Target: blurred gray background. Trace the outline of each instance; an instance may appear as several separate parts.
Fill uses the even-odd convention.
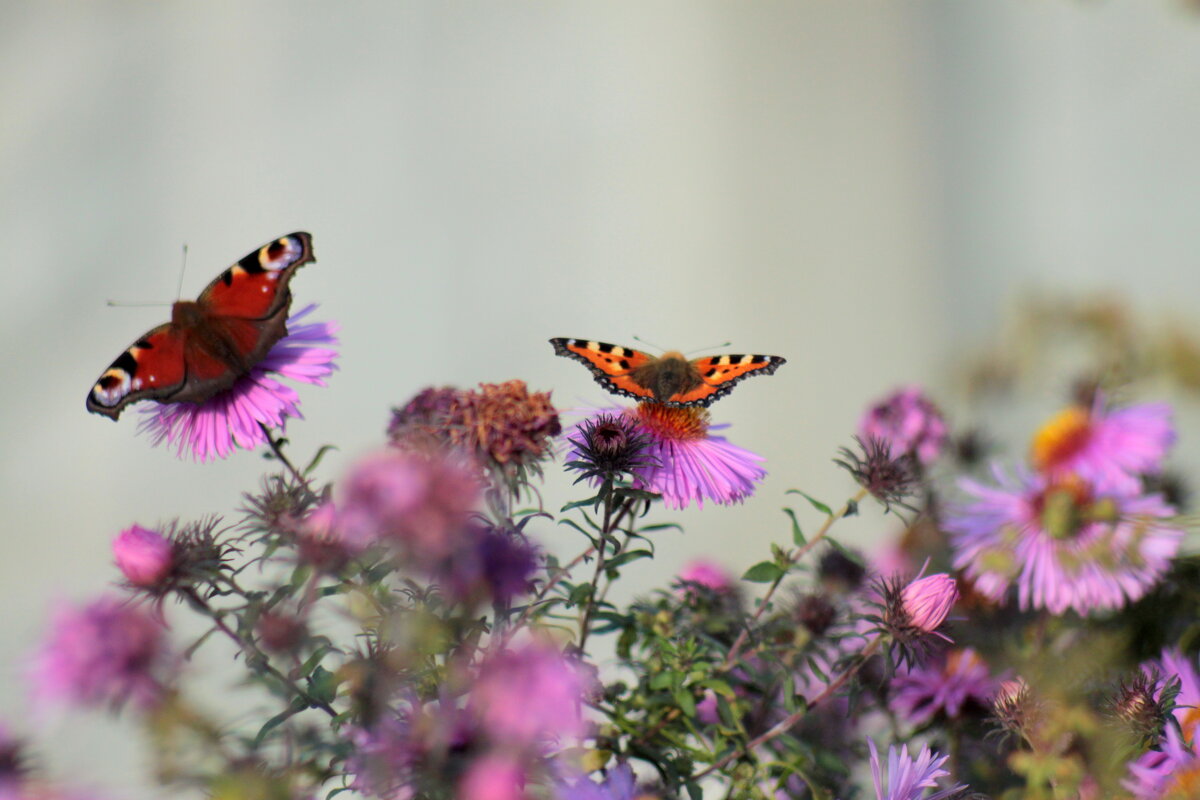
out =
[[[96,376],[140,333],[167,318],[178,280],[181,244],[190,246],[183,295],[193,297],[221,268],[268,239],[298,228],[312,231],[318,260],[292,282],[297,305],[313,301],[343,325],[340,368],[327,389],[301,388],[305,417],[287,430],[300,460],[326,442],[339,445],[321,475],[335,479],[349,458],[380,444],[389,409],[425,386],[523,378],[567,408],[606,400],[582,366],[554,356],[546,339],[563,335],[694,350],[730,340],[734,351],[776,353],[790,360],[774,377],[747,382],[712,409],[734,442],[765,455],[771,476],[745,506],[663,515],[686,525],[686,535],[663,534],[657,562],[630,571],[637,589],[661,584],[692,555],[715,555],[737,572],[765,556],[770,540],[786,541],[785,490],[797,486],[833,503],[851,487],[828,460],[849,437],[866,402],[905,381],[947,392],[958,359],[993,334],[1014,291],[1034,286],[1117,290],[1144,307],[1187,314],[1200,291],[1194,218],[1200,195],[1200,18],[1181,2],[924,3],[512,2],[6,2],[0,4],[0,222],[3,473],[4,555],[0,567],[0,720],[28,732],[23,672],[50,599],[91,597],[114,580],[109,542],[123,526],[233,511],[266,467],[257,453],[200,466],[135,436],[136,412],[115,423],[85,413],[84,398]],[[139,782],[140,750],[128,727],[95,713],[36,726],[47,766],[118,799],[155,796]],[[895,532],[895,522],[870,513],[841,529],[862,545]],[[567,531],[544,527],[534,533],[554,549],[577,550]],[[163,308],[107,308],[104,300],[163,301]],[[566,481],[554,477],[546,496],[566,500]]]

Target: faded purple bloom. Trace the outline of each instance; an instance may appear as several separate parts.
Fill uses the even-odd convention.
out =
[[[995,488],[965,478],[959,485],[978,499],[949,512],[943,526],[951,535],[955,567],[964,571],[980,594],[995,602],[1003,601],[1009,588],[1016,584],[1020,609],[1043,608],[1057,615],[1071,609],[1084,616],[1095,611],[1117,609],[1145,594],[1166,573],[1183,537],[1183,531],[1166,523],[1175,511],[1158,495],[1131,495],[1100,492],[1080,479],[1056,480],[1022,470],[1013,479],[994,466]]]
[[[520,533],[487,526],[473,525],[459,549],[434,570],[434,578],[444,583],[453,595],[461,600],[506,604],[530,590],[532,578],[538,564],[537,549]]]
[[[652,440],[650,434],[643,430],[632,416],[622,413],[604,412],[578,423],[567,435],[569,451],[565,467],[578,473],[575,483],[586,480],[595,484],[607,480],[615,480],[624,475],[636,478],[655,463],[648,452]]]
[[[1122,784],[1139,800],[1184,800],[1196,797],[1200,787],[1200,756],[1195,749],[1195,743],[1185,740],[1178,730],[1172,726],[1168,726],[1159,749],[1147,753],[1129,765],[1130,776]]]
[[[507,755],[490,754],[476,760],[471,764],[459,785],[456,797],[460,800],[523,800],[527,797],[524,789],[526,778],[525,770],[518,761]]]
[[[582,777],[574,781],[561,784],[558,789],[557,800],[636,800],[636,781],[632,770],[624,763],[609,771],[605,782],[598,784],[586,777]]]
[[[0,800],[7,800],[11,797],[19,797],[18,790],[26,776],[27,768],[24,743],[9,732],[5,726],[0,725]]]
[[[1121,409],[1105,409],[1102,396],[1097,395],[1091,409],[1074,406],[1061,411],[1044,424],[1034,436],[1031,448],[1031,458],[1037,471],[1052,477],[1075,475],[1094,486],[1097,492],[1137,493],[1140,488],[1139,474],[1160,472],[1163,459],[1176,438],[1168,404],[1143,404]]]
[[[693,501],[701,508],[705,500],[727,505],[740,502],[754,492],[756,484],[767,475],[758,464],[763,458],[710,433],[728,426],[711,425],[707,408],[673,407],[647,402],[632,408],[606,409],[599,414],[625,416],[648,441],[644,453],[646,464],[633,473],[632,487],[661,494],[667,508],[683,509]],[[575,439],[580,433],[568,434],[567,461],[579,461],[582,457]]]
[[[893,452],[912,454],[923,466],[932,463],[940,454],[947,440],[947,427],[940,411],[918,386],[910,386],[901,389],[882,399],[868,409],[860,422],[859,431],[861,439],[877,438],[890,442]]]
[[[194,460],[205,462],[215,458],[226,458],[238,448],[251,450],[269,442],[260,424],[272,429],[282,430],[288,417],[301,418],[298,393],[272,376],[278,375],[291,380],[322,386],[335,368],[337,323],[298,323],[315,309],[316,305],[309,305],[289,317],[287,334],[272,347],[266,356],[233,386],[201,403],[156,403],[145,408],[138,430],[149,432],[155,445],[166,441],[181,459],[190,454]]]
[[[689,562],[681,571],[677,577],[678,582],[684,590],[693,590],[698,587],[717,593],[726,593],[732,591],[736,585],[734,578],[722,565],[714,561],[706,559],[696,559]]]
[[[49,633],[37,654],[31,676],[36,696],[45,701],[61,701],[85,706],[118,705],[128,701],[144,709],[151,708],[163,699],[178,662],[168,645],[166,628],[160,619],[144,607],[130,604],[113,597],[103,597],[81,607],[62,606],[52,619]]]
[[[407,800],[415,796],[414,772],[418,769],[427,752],[407,720],[393,715],[386,715],[369,727],[352,727],[345,732],[345,739],[354,745],[354,752],[347,760],[345,770],[352,775],[351,787],[364,794],[389,800]]]
[[[136,587],[150,589],[160,587],[169,576],[175,564],[174,544],[157,532],[134,525],[118,534],[112,544],[115,563],[128,582]]]
[[[906,744],[898,751],[894,745],[889,747],[886,782],[881,774],[881,767],[877,750],[873,741],[868,737],[872,778],[877,800],[920,800],[925,797],[925,790],[937,788],[936,779],[950,775],[943,767],[948,757],[935,755],[926,745],[915,759],[909,756]],[[959,792],[962,787],[956,786],[930,794],[925,800],[940,800]]]
[[[549,739],[573,739],[583,734],[581,707],[586,685],[580,666],[548,645],[538,643],[492,655],[481,665],[468,702],[468,709],[481,728],[497,743],[510,748],[532,746]]]
[[[920,476],[914,456],[906,452],[893,451],[891,442],[871,436],[865,439],[855,436],[858,451],[843,447],[838,451],[842,458],[834,459],[834,463],[847,470],[857,482],[888,510],[894,505],[911,510],[915,509],[906,501],[920,485]]]
[[[389,449],[362,458],[353,464],[341,485],[342,497],[338,505],[335,524],[345,545],[360,549],[378,541],[389,541],[400,545],[407,556],[420,566],[430,568],[456,552],[468,534],[468,520],[480,495],[480,486],[473,471],[463,464],[436,454],[425,456]]]
[[[900,600],[909,625],[925,633],[933,633],[941,626],[957,599],[959,594],[955,580],[945,573],[939,573],[914,580],[902,590]]]
[[[929,663],[900,669],[891,682],[892,697],[891,706],[911,724],[922,725],[939,714],[952,719],[958,717],[967,703],[973,701],[985,707],[989,704],[996,687],[986,664],[976,651],[970,648],[948,650]]]

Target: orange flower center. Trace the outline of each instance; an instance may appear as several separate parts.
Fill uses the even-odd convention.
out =
[[[1193,764],[1177,770],[1172,774],[1170,783],[1166,786],[1163,797],[1172,800],[1176,798],[1189,799],[1200,796],[1200,764]]]
[[[1087,442],[1090,432],[1090,416],[1088,410],[1082,407],[1074,406],[1063,410],[1053,416],[1035,433],[1031,445],[1031,458],[1035,467],[1040,471],[1055,467],[1077,453]]]
[[[636,411],[639,422],[659,438],[671,440],[689,440],[706,438],[710,416],[706,408],[700,407],[674,407],[652,402],[643,402],[638,404]]]

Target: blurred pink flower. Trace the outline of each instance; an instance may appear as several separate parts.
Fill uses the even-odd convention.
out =
[[[581,736],[584,731],[581,707],[586,687],[585,677],[577,663],[565,657],[548,644],[533,643],[516,650],[509,650],[490,656],[480,667],[468,703],[468,709],[494,743],[510,748],[525,748],[549,739],[572,739]]]
[[[509,756],[491,754],[475,760],[467,770],[458,788],[457,796],[458,800],[523,800],[527,796],[524,790],[526,779],[525,770],[518,761]]]
[[[677,577],[677,581],[685,591],[690,588],[699,587],[718,593],[724,593],[733,590],[736,585],[734,578],[722,565],[715,561],[707,559],[695,559],[686,564]]]
[[[922,464],[930,464],[939,456],[947,440],[947,426],[939,410],[919,387],[910,386],[900,389],[871,406],[865,413],[859,425],[859,435],[864,441],[874,437],[889,442],[893,453],[897,454],[910,453]]]
[[[35,695],[39,700],[65,702],[84,706],[119,705],[128,701],[144,709],[152,708],[163,699],[178,662],[167,641],[167,631],[161,620],[145,608],[111,597],[103,597],[84,606],[62,606],[52,619],[49,632],[37,654],[31,674]]]
[[[134,525],[118,534],[112,545],[115,563],[128,582],[136,587],[150,589],[158,587],[169,577],[175,562],[174,544],[158,532]]]
[[[939,657],[925,664],[899,669],[891,683],[892,698],[891,706],[909,722],[915,725],[922,725],[939,713],[950,719],[958,717],[966,704],[972,700],[987,708],[996,686],[987,665],[974,649],[964,648],[944,651]]]

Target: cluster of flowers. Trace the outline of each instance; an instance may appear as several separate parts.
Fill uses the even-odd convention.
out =
[[[619,606],[608,591],[630,565],[653,556],[653,538],[668,525],[641,522],[657,502],[671,509],[743,502],[765,476],[760,457],[715,434],[708,410],[649,403],[599,410],[564,428],[547,392],[532,392],[521,382],[427,389],[393,412],[384,447],[355,461],[336,485],[316,486],[311,468],[297,470],[270,433],[299,412],[296,396],[272,374],[317,384],[334,369],[333,325],[298,325],[234,388],[199,406],[161,404],[145,419],[155,438],[203,461],[265,443],[287,470],[247,497],[241,524],[131,526],[113,540],[120,590],[56,612],[30,672],[35,703],[110,708],[139,716],[163,744],[155,768],[162,781],[229,799],[308,800],[346,790],[385,800],[665,800],[706,795],[766,798],[850,796],[855,765],[866,761],[875,800],[934,800],[985,791],[1028,797],[1192,797],[1200,786],[1200,676],[1172,619],[1157,620],[1155,659],[1136,665],[1136,648],[1099,665],[1083,683],[1053,664],[1103,626],[1127,625],[1139,647],[1150,641],[1134,615],[1155,591],[1170,591],[1183,535],[1172,503],[1155,489],[1174,435],[1168,408],[1154,404],[1111,409],[1101,396],[1054,416],[1034,437],[1030,457],[1013,475],[993,465],[991,483],[960,476],[958,502],[941,501],[954,453],[961,468],[974,469],[937,407],[918,388],[905,388],[869,407],[838,462],[861,488],[838,508],[807,496],[820,525],[808,535],[791,509],[792,541],[736,579],[714,561],[693,562],[665,589]],[[186,697],[187,657],[213,633],[228,642],[258,694],[258,728],[213,721]],[[830,530],[869,497],[911,515],[900,547],[866,559],[836,542]],[[77,798],[30,767],[26,744],[0,729],[0,799]],[[535,481],[556,455],[589,495],[552,514],[543,507]],[[169,618],[173,602],[207,619],[209,632],[187,648],[174,641]],[[534,530],[578,533],[585,549],[564,563],[534,543]],[[599,669],[589,644],[606,634],[615,647],[616,668]],[[1102,703],[1095,699],[1102,666],[1115,684]],[[1003,746],[984,740],[989,729],[1015,733]],[[882,755],[874,742],[883,735],[898,741]],[[766,586],[752,603],[745,586]]]

